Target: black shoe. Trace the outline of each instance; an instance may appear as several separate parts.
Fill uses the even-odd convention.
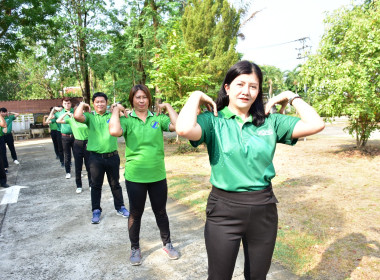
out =
[[[11,187],[6,183],[2,184],[1,183],[1,187],[6,188]]]
[[[6,174],[8,174],[8,169],[6,168],[4,169]]]
[[[64,163],[61,162],[61,167],[65,167]]]

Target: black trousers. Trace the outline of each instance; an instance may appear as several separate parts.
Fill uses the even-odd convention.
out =
[[[11,153],[11,156],[13,160],[17,160],[17,156],[14,144],[14,141],[12,133],[8,133],[4,135],[5,139],[4,137],[5,142],[7,145]]]
[[[61,151],[59,151],[58,142],[58,131],[56,130],[51,130],[50,133],[53,144],[54,150],[55,153],[57,158],[61,159],[61,155],[63,159],[62,149]]]
[[[244,273],[245,279],[257,280],[265,279],[270,267],[277,234],[278,219],[277,212],[277,208],[275,203],[260,205],[250,205],[233,202],[210,193],[206,209],[207,216],[204,234],[208,259],[208,271],[210,280],[230,280],[232,277],[241,241],[243,242],[244,254],[245,260]]]
[[[164,246],[171,242],[170,237],[169,221],[166,209],[167,197],[167,184],[166,179],[151,183],[137,183],[126,180],[126,187],[129,199],[130,215],[128,221],[128,227],[131,244],[131,248],[140,248],[139,241],[139,237],[141,225],[141,219],[144,211],[147,194],[148,192],[153,212],[156,219],[156,223],[160,231],[160,235]]]
[[[3,185],[7,183],[7,178],[4,168],[4,166],[2,158],[0,156],[0,185]]]
[[[56,131],[56,135],[58,151],[61,164],[65,163],[64,162],[64,157],[62,141],[62,136],[60,131]]]
[[[71,171],[71,153],[73,149],[74,143],[75,138],[72,136],[66,136],[62,135],[62,143],[64,155],[64,162],[66,173],[70,173]]]
[[[87,146],[87,140],[79,140],[75,139],[74,141],[73,148],[73,152],[75,163],[75,172],[76,184],[77,188],[82,188],[81,172],[82,170],[83,165],[83,161],[84,161],[87,173],[90,188],[92,184],[90,168],[89,163],[89,153],[86,148]]]
[[[91,196],[92,208],[92,212],[96,209],[102,210],[100,205],[102,188],[105,173],[107,176],[108,182],[110,186],[114,201],[115,210],[119,210],[124,204],[123,196],[121,187],[119,181],[120,176],[119,175],[120,158],[117,154],[111,157],[103,157],[103,155],[92,152],[90,152],[90,170],[92,182]]]
[[[2,168],[8,168],[9,166],[6,154],[6,147],[5,140],[5,136],[3,135],[4,136],[0,136],[0,156],[2,160],[4,167]]]

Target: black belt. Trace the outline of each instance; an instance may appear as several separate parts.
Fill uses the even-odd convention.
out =
[[[62,136],[71,137],[73,137],[73,134],[67,134],[61,133]]]
[[[93,154],[100,157],[104,158],[108,158],[112,157],[116,155],[118,155],[118,151],[113,151],[115,152],[106,153],[102,153],[90,152]]]

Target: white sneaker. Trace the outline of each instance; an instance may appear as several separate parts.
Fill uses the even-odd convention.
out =
[[[17,160],[14,160],[14,163],[17,165],[21,163]]]
[[[77,195],[78,194],[82,192],[82,188],[77,188],[76,191]]]
[[[69,173],[67,173],[65,178],[68,179],[72,178],[71,177],[71,174]]]

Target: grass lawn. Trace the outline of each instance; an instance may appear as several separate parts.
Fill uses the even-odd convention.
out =
[[[282,264],[299,276],[307,276],[315,279],[380,279],[380,140],[369,140],[371,153],[363,154],[353,149],[355,142],[347,137],[335,138],[317,135],[300,140],[294,147],[278,144],[274,160],[277,175],[273,181],[273,188],[278,200],[279,231],[273,260]],[[169,196],[190,207],[200,218],[205,219],[206,202],[210,189],[209,177],[210,173],[207,151],[203,146],[196,152],[181,154],[176,153],[180,144],[166,138],[165,145],[165,158],[169,190]],[[187,141],[182,139],[182,145],[187,145]]]

